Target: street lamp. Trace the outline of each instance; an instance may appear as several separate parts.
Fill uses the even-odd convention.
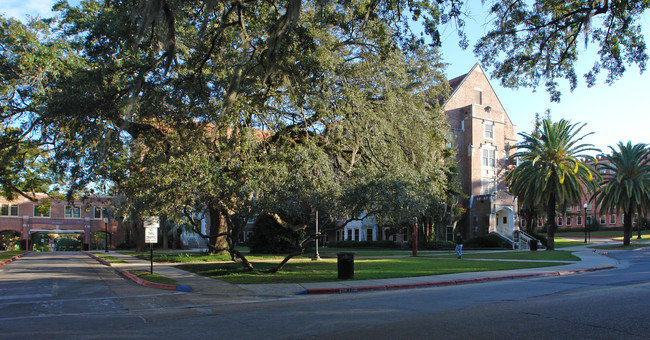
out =
[[[105,252],[108,253],[108,232],[107,230],[108,218],[104,218],[103,220],[105,225]]]
[[[585,237],[585,241],[583,242],[587,243],[587,218],[586,220],[587,210],[588,204],[586,203],[585,202],[583,206],[584,210],[584,219]]]

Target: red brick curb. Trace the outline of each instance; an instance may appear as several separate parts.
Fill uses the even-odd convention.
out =
[[[188,292],[191,291],[190,287],[186,285],[177,285],[165,284],[153,282],[143,279],[132,273],[127,270],[120,271],[124,276],[141,285],[146,287],[178,291],[184,291]],[[81,252],[85,254],[108,266],[113,266],[110,262],[89,252],[83,251]]]
[[[147,287],[161,289],[179,291],[184,291],[188,292],[191,291],[190,287],[186,285],[175,285],[159,283],[149,281],[141,278],[127,270],[121,272],[124,276],[141,285]]]
[[[83,253],[93,258],[103,264],[108,266],[112,266],[112,264],[108,261],[100,257],[99,257],[92,253],[85,251],[80,251]]]
[[[12,257],[8,259],[4,260],[0,262],[0,267],[1,267],[10,263],[31,252],[29,251]]]
[[[352,293],[370,291],[416,288],[445,286],[475,283],[504,280],[519,279],[537,277],[559,276],[583,273],[611,269],[615,266],[608,266],[602,267],[570,271],[561,271],[545,273],[522,274],[480,278],[440,281],[434,282],[414,283],[371,286],[360,287],[332,288],[308,289],[296,293],[296,295],[311,294],[331,294]]]

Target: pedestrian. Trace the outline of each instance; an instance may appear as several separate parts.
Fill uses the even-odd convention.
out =
[[[462,239],[462,237],[460,233],[459,231],[456,235],[456,241],[457,245],[455,249],[455,250],[458,255],[458,259],[462,259],[463,237]]]

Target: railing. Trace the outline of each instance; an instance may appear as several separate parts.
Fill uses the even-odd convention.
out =
[[[496,235],[507,242],[513,249],[520,250],[530,250],[530,241],[534,240],[537,242],[538,240],[529,234],[523,231],[519,230],[519,237],[518,242],[515,242],[513,235],[504,235],[496,231],[493,231],[490,233]]]

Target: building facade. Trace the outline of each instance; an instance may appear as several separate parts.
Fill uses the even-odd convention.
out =
[[[467,197],[462,204],[466,212],[456,227],[456,231],[461,233],[466,238],[484,235],[495,232],[510,238],[514,230],[518,228],[517,202],[515,197],[506,192],[505,177],[515,164],[507,160],[516,148],[516,128],[491,85],[482,67],[478,63],[466,74],[449,80],[452,91],[450,97],[442,104],[450,127],[453,146],[456,151],[456,157],[462,189]]]
[[[0,233],[14,232],[19,233],[22,240],[26,240],[26,249],[32,249],[34,242],[39,239],[38,234],[65,234],[76,233],[83,237],[84,250],[90,248],[94,234],[108,232],[109,247],[114,247],[125,242],[125,231],[121,220],[110,214],[110,205],[113,198],[106,196],[99,196],[89,197],[82,201],[77,199],[73,202],[63,201],[51,198],[46,195],[38,195],[36,202],[21,197],[10,201],[0,197]],[[46,200],[50,203],[45,204]]]

